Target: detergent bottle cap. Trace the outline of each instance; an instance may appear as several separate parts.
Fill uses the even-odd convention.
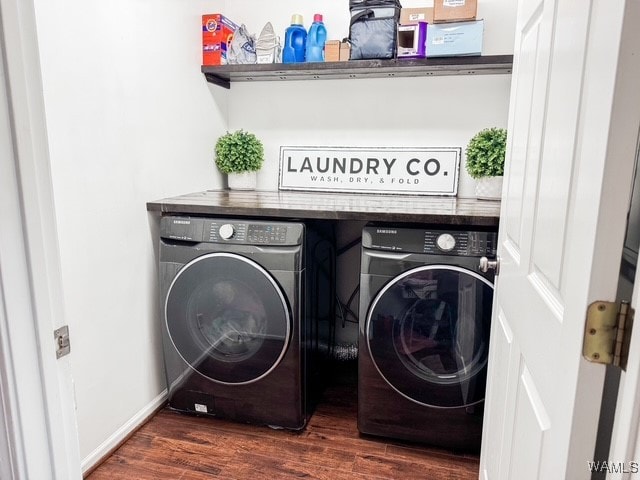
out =
[[[294,25],[303,25],[303,16],[299,14],[293,14],[291,20],[291,24]]]
[[[314,22],[321,22],[323,21],[323,17],[322,14],[314,14]]]

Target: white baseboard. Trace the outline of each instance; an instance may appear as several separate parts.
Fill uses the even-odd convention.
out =
[[[158,409],[166,402],[167,396],[167,391],[166,389],[139,411],[121,427],[108,438],[92,452],[88,456],[82,460],[81,466],[83,475],[105,459],[109,455],[135,430],[142,424]]]

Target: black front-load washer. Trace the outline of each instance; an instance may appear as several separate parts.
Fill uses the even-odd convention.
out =
[[[168,215],[161,218],[160,233],[159,271],[162,308],[164,313],[163,330],[164,357],[170,408],[185,412],[222,417],[243,422],[300,430],[306,424],[321,384],[321,347],[327,343],[329,314],[323,321],[321,310],[330,308],[327,268],[321,274],[316,259],[329,258],[330,240],[303,223]]]
[[[497,231],[475,227],[457,229],[453,227],[427,228],[368,225],[363,229],[361,262],[358,393],[358,428],[362,433],[423,442],[438,446],[470,451],[479,451],[482,431],[483,404],[486,380],[494,274],[478,272],[479,259],[484,256],[491,258],[496,255]]]

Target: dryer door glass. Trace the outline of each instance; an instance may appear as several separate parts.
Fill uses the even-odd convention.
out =
[[[393,279],[382,288],[370,305],[365,327],[369,353],[379,372],[389,385],[405,397],[420,404],[439,407],[457,407],[473,405],[483,400],[486,380],[493,287],[489,281],[474,272],[456,266],[430,265],[413,269]]]
[[[269,273],[256,263],[239,255],[224,253],[212,253],[197,258],[182,268],[173,281],[166,296],[165,317],[169,336],[179,354],[192,368],[211,380],[227,384],[246,384],[257,380],[269,374],[278,364],[284,355],[288,345],[291,332],[291,316],[283,294],[279,286]]]

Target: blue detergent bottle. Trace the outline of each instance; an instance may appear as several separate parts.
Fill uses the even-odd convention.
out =
[[[285,31],[285,37],[282,58],[283,63],[299,63],[305,61],[305,52],[307,33],[303,25],[303,15],[295,14],[292,15],[291,24]]]
[[[314,14],[314,20],[310,28],[307,36],[306,49],[306,62],[323,62],[325,58],[324,55],[324,49],[327,36],[327,32],[323,22],[323,16],[320,14]]]

